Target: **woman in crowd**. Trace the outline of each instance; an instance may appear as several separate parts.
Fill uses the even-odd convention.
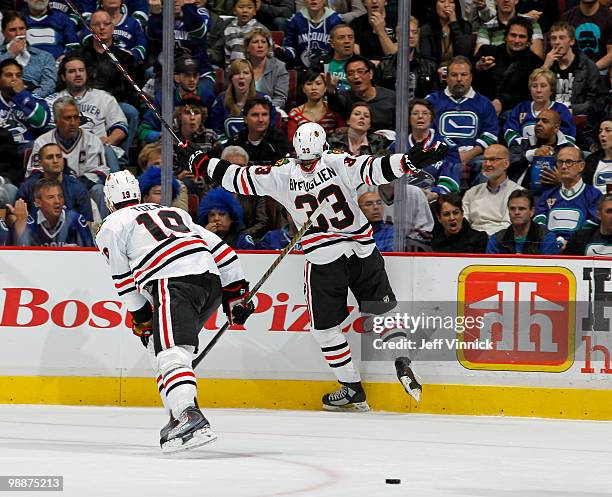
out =
[[[306,122],[314,122],[320,124],[324,129],[328,136],[336,129],[344,125],[341,116],[337,113],[332,111],[324,100],[325,90],[325,82],[322,74],[314,71],[308,71],[301,89],[307,99],[305,103],[292,109],[288,115],[288,137],[291,142],[295,132],[300,125]]]
[[[434,205],[434,210],[440,224],[434,228],[431,244],[433,252],[454,253],[485,253],[488,241],[487,233],[483,231],[474,230],[466,219],[464,219],[464,214],[461,199],[458,193],[449,193],[441,196]]]
[[[285,64],[275,57],[270,55],[271,47],[271,37],[270,33],[267,29],[258,27],[250,31],[245,35],[244,40],[245,51],[247,59],[252,65],[256,90],[271,97],[273,105],[280,109],[284,108],[288,94],[289,77]]]
[[[586,160],[586,164],[583,176],[584,183],[591,184],[600,190],[603,194],[607,193],[607,182],[612,183],[612,116],[609,116],[600,123],[598,129],[598,140],[600,149],[590,155]]]
[[[560,130],[572,144],[576,141],[576,127],[571,113],[564,104],[554,101],[554,91],[557,79],[553,72],[544,68],[537,68],[531,74],[528,82],[532,100],[519,103],[513,108],[506,122],[504,130],[504,138],[509,148],[513,141],[533,136],[537,117],[542,110],[550,109],[556,111],[561,119]]]
[[[436,0],[435,7],[432,11],[430,21],[422,26],[420,33],[420,54],[433,60],[441,67],[446,67],[453,56],[461,55],[471,57],[473,45],[472,30],[470,24],[463,20],[459,0]]]
[[[428,202],[433,202],[441,195],[452,192],[459,192],[461,179],[461,161],[457,149],[452,147],[447,153],[444,159],[436,164],[432,164],[422,169],[410,183],[422,189],[427,198]],[[409,105],[409,111],[410,133],[408,137],[408,153],[415,143],[425,141],[429,144],[444,143],[444,138],[434,130],[433,125],[435,118],[435,110],[432,104],[424,99],[413,99]],[[390,146],[390,151],[395,152],[395,143]]]
[[[211,114],[209,123],[212,128],[223,140],[235,135],[245,127],[243,116],[243,109],[246,102],[249,98],[257,96],[270,98],[266,95],[257,91],[255,87],[255,79],[252,64],[246,60],[238,59],[233,61],[230,65],[227,77],[228,81],[226,89],[216,98],[211,110]],[[273,115],[270,116],[271,126],[275,120],[274,106],[273,109]]]
[[[347,127],[341,128],[328,135],[328,141],[330,148],[345,151],[355,156],[366,155],[373,155],[382,153],[387,149],[389,142],[384,136],[370,132],[371,124],[371,113],[368,104],[364,102],[356,102],[353,106],[347,122]]]

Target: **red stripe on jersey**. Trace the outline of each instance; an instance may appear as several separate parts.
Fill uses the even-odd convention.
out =
[[[179,373],[175,375],[168,379],[165,383],[166,387],[173,381],[178,378],[186,376],[189,376],[195,378],[195,374],[193,372],[189,371],[184,371],[186,372]]]
[[[320,235],[308,240],[302,240],[300,245],[304,246],[326,238],[340,237],[340,235],[334,234],[323,234],[325,235]]]
[[[123,287],[129,284],[134,283],[134,279],[133,278],[129,278],[127,279],[121,283],[115,283],[115,287],[118,289]]]
[[[251,193],[248,188],[244,177],[246,174],[246,168],[242,167],[241,169],[242,169],[240,173],[240,181],[245,195],[251,195]]]
[[[373,228],[372,227],[369,231],[363,234],[357,235],[352,235],[351,238],[355,239],[366,238],[371,236],[373,232]]]
[[[344,352],[340,354],[336,355],[324,356],[327,361],[330,361],[340,359],[350,354],[350,349],[349,349]]]
[[[162,309],[161,308],[162,322],[162,335],[164,340],[164,344],[166,349],[170,348],[169,337],[169,333],[166,313],[167,305],[165,285],[164,286],[165,280],[159,280],[160,284],[160,289]]]
[[[153,261],[146,267],[140,270],[134,274],[134,278],[138,279],[144,273],[155,267],[159,262],[167,256],[180,249],[186,246],[193,244],[199,244],[206,245],[203,240],[196,239],[194,240],[189,240],[181,242],[174,246],[170,248],[161,254]]]
[[[225,256],[233,251],[231,247],[227,247],[227,249],[225,250],[219,255],[214,258],[215,263],[217,263],[221,261]]]
[[[323,239],[336,237],[337,238],[343,237],[343,235],[337,234],[324,234],[305,240],[300,241],[302,246],[305,246]],[[370,228],[370,230],[364,234],[352,235],[344,235],[344,237],[348,237],[352,239],[359,239],[371,237],[374,228]]]

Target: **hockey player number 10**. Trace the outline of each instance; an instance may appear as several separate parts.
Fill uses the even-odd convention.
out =
[[[295,198],[295,205],[298,210],[308,207],[309,209],[306,213],[308,219],[315,210],[316,210],[320,203],[328,199],[334,212],[341,215],[327,219],[323,214],[319,215],[316,221],[316,227],[322,230],[328,230],[330,226],[340,230],[352,225],[354,221],[354,214],[343,193],[338,185],[331,184],[321,190],[316,197],[311,194],[306,194],[300,195]],[[332,203],[332,195],[336,201]]]

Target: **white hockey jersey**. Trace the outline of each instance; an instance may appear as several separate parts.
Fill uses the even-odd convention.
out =
[[[349,255],[353,253],[360,257],[367,257],[376,247],[372,236],[373,230],[367,219],[358,206],[356,189],[360,184],[377,185],[388,183],[405,174],[412,174],[411,165],[407,163],[405,155],[397,154],[379,158],[368,156],[355,157],[345,153],[325,152],[311,173],[303,171],[296,159],[284,159],[276,166],[256,166],[244,167],[211,158],[207,174],[229,191],[245,195],[269,195],[283,205],[289,211],[298,229],[305,223],[321,202],[328,201],[328,205],[300,241],[308,261],[315,264],[326,264],[345,254]]]
[[[103,90],[88,88],[82,96],[74,97],[66,90],[64,90],[46,97],[49,108],[53,109],[53,104],[58,98],[66,96],[74,98],[79,105],[79,109],[81,120],[81,128],[91,132],[100,138],[108,135],[112,130],[117,128],[123,131],[127,134],[128,130],[126,117],[114,96]],[[52,119],[54,122],[54,115]]]
[[[38,137],[34,142],[32,153],[29,160],[27,168],[27,177],[31,174],[33,170],[42,170],[39,164],[39,160],[38,153],[41,147],[49,143],[54,143],[58,144],[66,161],[67,166],[75,177],[84,176],[96,183],[105,178],[109,174],[109,169],[106,163],[103,145],[99,138],[90,132],[80,131],[80,138],[68,149],[64,148],[56,135],[57,131],[53,129]]]
[[[102,224],[96,236],[96,245],[110,265],[114,285],[120,297],[130,311],[139,310],[145,303],[146,299],[142,292],[147,283],[159,279],[208,272],[219,275],[223,286],[245,278],[244,274],[236,253],[215,234],[193,223],[188,213],[180,209],[147,203],[123,208],[109,215]]]

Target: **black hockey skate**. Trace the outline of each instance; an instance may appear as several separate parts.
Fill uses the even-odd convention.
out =
[[[217,436],[210,428],[210,424],[199,409],[194,406],[190,406],[183,411],[177,420],[174,421],[174,425],[170,427],[172,420],[160,431],[160,445],[163,452],[168,454],[195,448],[212,442],[216,440]]]
[[[400,357],[395,360],[395,366],[399,380],[408,394],[418,403],[422,393],[422,386],[418,380],[419,380],[410,366],[411,360],[407,357]]]
[[[360,382],[355,383],[341,383],[341,387],[334,392],[325,394],[322,399],[324,410],[333,411],[361,411],[363,412],[371,410],[366,401],[366,395]]]
[[[168,435],[172,429],[176,427],[178,423],[178,422],[170,412],[170,418],[168,422],[160,431],[160,446],[162,446],[168,439]]]

